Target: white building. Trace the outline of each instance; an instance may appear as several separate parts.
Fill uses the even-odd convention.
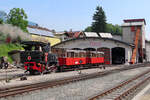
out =
[[[135,48],[135,44],[136,30],[138,26],[139,28],[140,26],[141,30],[139,38],[139,43],[138,47],[141,48],[142,48],[142,57],[140,55],[141,51],[138,49],[137,48],[138,54],[136,55],[137,57],[137,61],[136,63],[140,62],[138,61],[140,57],[142,58],[142,61],[145,61],[147,57],[147,61],[150,61],[150,43],[146,43],[146,50],[145,47],[145,27],[146,23],[144,19],[130,19],[128,20],[124,20],[124,22],[122,25],[123,34],[122,36],[116,35],[112,35],[109,33],[99,33],[87,32],[83,32],[81,36],[79,34],[78,38],[71,38],[53,46],[52,48],[57,48],[76,49],[89,50],[96,51],[100,51],[104,52],[105,64],[109,64],[130,63],[133,56],[133,51]]]

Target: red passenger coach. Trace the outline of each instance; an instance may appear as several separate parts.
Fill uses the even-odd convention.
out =
[[[79,50],[67,50],[66,53],[67,51],[66,65],[70,66],[69,65],[71,66],[80,65],[85,65],[86,63],[85,51]]]
[[[87,62],[91,64],[99,64],[104,63],[104,53],[103,52],[91,51],[87,51],[88,53],[87,57],[88,56],[87,60],[88,58],[88,61]]]
[[[83,67],[87,67],[85,68],[89,67],[91,68],[92,66],[99,65],[104,63],[104,53],[102,52],[91,51],[79,50],[69,50],[57,48],[58,49],[54,48],[56,49],[52,49],[52,52],[56,53],[58,55],[58,59],[59,65],[58,70],[63,71],[65,69],[71,69]]]
[[[81,65],[85,65],[86,63],[85,51],[77,50],[66,50],[66,51],[63,56],[59,56],[58,58],[60,67],[61,66],[65,66],[63,67],[72,66]]]

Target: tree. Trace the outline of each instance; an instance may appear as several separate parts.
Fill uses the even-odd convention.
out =
[[[92,30],[91,26],[89,26],[83,31],[88,32],[92,32]]]
[[[121,27],[119,25],[107,24],[107,27],[106,32],[111,33],[114,35],[121,35],[122,33]]]
[[[3,24],[3,20],[1,18],[0,20],[0,24]]]
[[[111,24],[107,23],[106,26],[106,31],[104,32],[109,33],[110,33],[114,35],[122,35],[122,30],[120,26],[116,24],[116,25]],[[93,27],[89,26],[83,31],[88,32],[92,32],[92,28]]]
[[[108,23],[106,23],[106,18],[105,13],[102,8],[102,7],[97,6],[95,14],[93,16],[94,23],[93,21],[92,26],[88,26],[85,30],[85,32],[97,32],[97,33],[101,32],[105,32],[110,33],[114,35],[122,35],[122,31],[120,26],[119,25],[115,25]]]
[[[115,30],[115,34],[120,35],[122,35],[122,30],[120,26],[118,25],[116,25],[114,26],[116,31]]]
[[[21,8],[22,9],[18,8],[14,8],[12,9],[11,9],[8,15],[8,19],[7,20],[8,24],[12,24],[12,25],[20,27],[24,32],[28,32],[27,29],[28,21],[27,20],[27,16],[23,9]]]
[[[102,7],[97,6],[96,11],[93,17],[94,22],[92,24],[92,31],[95,32],[99,33],[100,32],[106,32],[106,18],[105,13],[102,8]]]

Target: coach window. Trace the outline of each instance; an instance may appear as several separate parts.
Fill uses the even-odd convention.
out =
[[[82,57],[82,53],[80,51],[78,54],[78,57]]]
[[[84,52],[81,52],[81,57],[84,57]]]
[[[82,57],[82,53],[80,51],[78,54],[78,57]]]
[[[96,57],[96,54],[94,53],[92,53],[92,57]]]
[[[74,57],[78,57],[77,53],[76,52]]]
[[[89,51],[86,52],[86,57],[91,57],[91,52]]]
[[[84,54],[84,57],[86,57],[86,53],[84,52],[83,56]]]
[[[79,53],[75,53],[75,57],[79,57]]]
[[[92,52],[91,55],[92,58],[94,56]]]
[[[80,52],[80,57],[84,57],[84,52]]]
[[[67,52],[67,57],[72,57],[73,59],[74,55],[74,52]]]
[[[100,54],[96,53],[96,57],[99,57],[99,55]]]
[[[101,57],[104,57],[104,55],[105,54],[101,53]]]
[[[96,57],[98,55],[95,53],[93,53],[93,57]]]
[[[102,57],[101,53],[98,53],[98,57]]]
[[[70,57],[69,52],[67,52],[67,57]]]
[[[82,51],[81,53],[80,51],[79,56],[79,57],[83,57],[84,56]]]
[[[90,57],[93,57],[93,53],[90,53]]]
[[[97,53],[97,57],[101,57],[100,53]]]
[[[67,52],[67,57],[71,57],[71,52]]]
[[[96,57],[96,53],[93,53],[93,57]]]
[[[74,52],[70,52],[71,54],[72,59],[74,56]]]
[[[84,52],[80,53],[82,54],[82,57],[84,57]]]
[[[99,57],[102,57],[102,55],[103,54],[99,53]]]
[[[86,53],[84,51],[83,53],[83,57],[86,57]]]

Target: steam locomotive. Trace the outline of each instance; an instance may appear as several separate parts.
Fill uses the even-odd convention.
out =
[[[21,62],[24,66],[25,70],[30,72],[30,74],[35,74],[36,72],[45,73],[45,72],[58,71],[60,72],[65,70],[68,69],[74,69],[84,67],[98,66],[104,63],[104,53],[102,52],[79,50],[70,50],[59,48],[52,48],[54,49],[50,50],[50,44],[48,43],[39,42],[31,41],[21,42],[22,46],[23,44],[24,51],[21,51],[20,56]]]
[[[24,64],[24,66],[25,70],[30,72],[30,74],[35,74],[37,72],[43,73],[44,72],[51,70],[51,68],[53,68],[57,65],[58,61],[56,55],[51,53],[49,53],[50,49],[50,44],[42,43],[44,42],[28,41],[24,41],[26,42],[21,42],[22,46],[24,49],[24,51],[21,51],[20,54],[20,59],[22,64]]]

